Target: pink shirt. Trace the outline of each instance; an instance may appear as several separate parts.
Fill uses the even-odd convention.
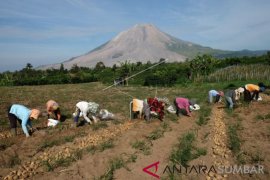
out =
[[[179,109],[185,109],[186,110],[189,115],[190,113],[189,107],[190,105],[189,100],[186,98],[176,98],[176,103]]]

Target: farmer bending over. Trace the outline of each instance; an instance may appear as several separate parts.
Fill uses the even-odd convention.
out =
[[[12,135],[15,136],[17,135],[17,129],[16,131],[17,126],[17,122],[18,120],[21,125],[24,133],[25,133],[26,137],[30,137],[27,126],[32,130],[32,125],[31,120],[36,119],[40,116],[40,111],[36,109],[33,109],[31,110],[26,107],[22,105],[16,104],[14,104],[8,108],[8,117],[10,122],[11,132]]]
[[[209,103],[216,103],[220,101],[220,98],[224,96],[224,92],[221,91],[211,90],[208,92],[209,98]]]
[[[91,120],[92,118],[95,123],[97,122],[97,118],[95,117],[97,112],[98,112],[99,105],[97,103],[91,102],[81,101],[76,104],[76,109],[74,114],[73,112],[74,120],[77,128],[79,125],[78,121],[80,116],[84,116],[82,117],[90,124],[92,124],[92,122],[88,117],[89,113],[91,116]]]
[[[191,109],[194,110],[198,110],[199,108],[200,107],[196,104],[195,104],[188,99],[186,98],[179,97],[175,99],[174,103],[176,108],[176,113],[178,117],[180,114],[180,113],[186,116],[191,116]]]
[[[60,107],[59,107],[58,103],[53,100],[49,100],[46,104],[47,113],[48,119],[49,119],[51,115],[54,115],[54,118],[59,121],[60,121],[61,117]]]

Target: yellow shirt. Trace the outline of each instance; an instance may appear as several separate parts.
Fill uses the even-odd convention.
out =
[[[250,92],[259,91],[260,90],[259,86],[252,84],[249,84],[245,85],[245,88]]]

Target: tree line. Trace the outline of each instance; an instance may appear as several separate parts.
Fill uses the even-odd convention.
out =
[[[261,56],[247,57],[238,57],[221,59],[217,59],[210,55],[205,54],[201,55],[197,55],[194,59],[188,59],[184,62],[167,63],[164,59],[160,59],[161,64],[140,74],[135,77],[129,79],[130,76],[153,66],[154,64],[149,61],[144,64],[141,62],[132,63],[127,60],[111,67],[106,67],[103,62],[98,62],[94,68],[84,67],[80,67],[74,64],[70,70],[66,69],[62,63],[59,69],[54,69],[40,70],[34,69],[30,63],[26,64],[25,68],[18,71],[12,72],[7,71],[7,72],[0,73],[0,86],[9,86],[32,85],[60,84],[79,83],[92,82],[113,83],[116,78],[128,79],[128,83],[132,84],[150,86],[171,86],[175,84],[181,84],[191,82],[198,77],[202,76],[206,76],[217,70],[230,66],[254,64],[266,64],[270,65],[270,51],[266,54]]]

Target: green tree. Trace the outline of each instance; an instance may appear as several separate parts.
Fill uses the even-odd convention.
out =
[[[74,73],[78,73],[80,70],[80,66],[79,68],[77,64],[73,64],[73,65],[70,70],[70,72]]]
[[[105,69],[105,64],[102,62],[100,61],[96,64],[95,69],[96,71],[97,69],[97,71]]]
[[[270,66],[270,51],[267,51],[267,61]]]
[[[193,60],[190,61],[190,68],[192,72],[193,76],[206,75],[210,74],[215,68],[217,66],[218,62],[217,60],[210,55],[204,54],[205,55],[200,55],[196,56]]]
[[[25,68],[28,69],[32,69],[33,67],[31,63],[27,63]]]
[[[65,71],[64,66],[61,62],[60,69],[59,68],[60,72],[64,72]]]

